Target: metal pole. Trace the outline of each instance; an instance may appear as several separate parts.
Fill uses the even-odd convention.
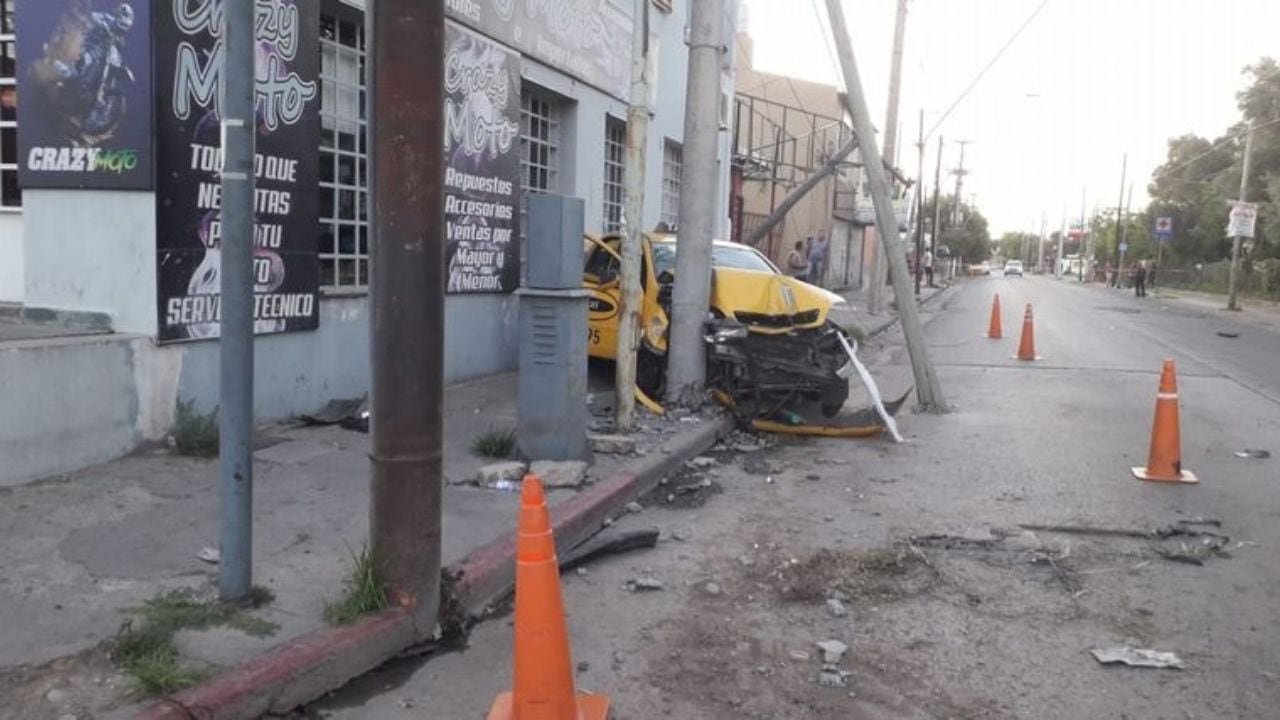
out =
[[[1086,202],[1087,186],[1082,188],[1080,219],[1081,236],[1078,251],[1078,282],[1084,282],[1085,271],[1084,266],[1086,257],[1085,252],[1087,237],[1087,232],[1085,222],[1085,206]]]
[[[723,24],[723,0],[701,0],[692,5],[690,26],[689,59],[683,138],[684,142],[675,282],[672,295],[672,320],[669,343],[667,396],[669,400],[691,405],[701,402],[705,371],[703,328],[707,315],[710,290],[714,197],[717,170],[718,108],[720,94],[721,28]]]
[[[932,228],[933,248],[935,252],[941,241],[942,234],[941,229],[940,185],[940,175],[944,143],[942,134],[938,141],[938,148],[935,169],[933,204],[933,223]]]
[[[1063,272],[1062,266],[1065,234],[1067,230],[1067,207],[1064,202],[1059,236],[1055,261],[1055,268],[1054,272],[1055,278],[1061,279]]]
[[[851,138],[846,144],[837,150],[818,171],[813,174],[783,199],[763,222],[748,235],[744,241],[748,245],[754,246],[767,235],[771,235],[774,228],[799,201],[820,183],[836,171],[841,163],[857,146],[857,139]]]
[[[371,288],[372,354],[370,531],[373,554],[386,582],[392,604],[412,608],[418,638],[432,634],[440,602],[442,504],[442,423],[445,260],[443,71],[444,61],[444,0],[377,0],[371,5],[372,45],[372,165],[373,247]]]
[[[1226,309],[1233,310],[1239,310],[1238,299],[1238,280],[1242,239],[1239,235],[1234,235],[1232,249],[1232,257],[1229,274],[1228,304]],[[1253,122],[1249,121],[1247,130],[1243,161],[1242,174],[1238,202],[1247,202],[1247,186],[1250,168],[1251,150],[1253,135]]]
[[[923,132],[924,112],[923,108],[919,112],[918,159],[917,184],[916,221],[914,291],[918,296],[921,290],[923,249],[923,201],[924,197],[923,178],[924,148],[924,136]],[[933,246],[936,247],[936,240]]]
[[[649,53],[648,0],[635,0],[633,7],[633,21],[630,100],[627,118],[624,165],[625,192],[624,233],[621,243],[620,318],[617,340],[615,380],[616,407],[615,426],[621,432],[630,431],[634,426],[635,385],[640,323],[641,285],[640,273],[642,252],[645,167],[649,118]]]
[[[1047,216],[1047,212],[1042,210],[1040,233],[1038,239],[1036,269],[1038,273],[1043,273],[1044,251],[1044,246],[1046,238]]]
[[[902,71],[901,72],[907,13],[907,0],[898,0],[896,9],[889,92],[886,114],[883,156],[887,162],[895,162],[897,150],[897,138],[900,126],[898,120]],[[868,295],[868,313],[879,313],[883,307],[883,289],[886,271],[886,257],[873,246],[874,269]]]
[[[962,185],[963,177],[965,173],[964,166],[964,153],[965,147],[970,141],[964,140],[959,141],[960,149],[960,156],[958,169],[953,172],[956,174],[956,185],[954,202],[952,210],[952,217],[951,222],[952,226],[958,226],[960,223],[960,209]]]
[[[240,600],[249,594],[252,578],[252,465],[254,342],[253,231],[254,227],[255,79],[254,10],[252,3],[229,4],[225,11],[225,62],[223,70],[221,135],[223,152],[220,264],[220,403],[219,448],[222,521],[220,545],[219,594],[224,601]]]
[[[846,100],[862,150],[864,168],[872,194],[881,246],[887,257],[892,278],[896,302],[915,378],[917,399],[921,408],[934,413],[948,412],[935,369],[930,362],[916,303],[908,277],[904,252],[881,155],[875,137],[840,0],[826,0],[847,91]]]
[[[1119,254],[1118,261],[1119,266],[1116,272],[1120,273],[1117,278],[1118,279],[1123,277],[1122,271],[1124,263],[1125,253],[1123,246],[1122,231],[1123,224],[1124,196],[1127,168],[1127,152],[1123,156],[1121,177],[1118,202],[1116,212],[1116,223],[1115,236],[1117,243],[1117,250]]]

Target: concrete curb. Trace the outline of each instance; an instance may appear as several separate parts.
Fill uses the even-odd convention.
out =
[[[639,461],[632,463],[617,474],[550,508],[557,549],[561,554],[585,540],[599,530],[604,520],[657,485],[661,477],[676,469],[687,460],[709,449],[721,435],[733,427],[733,419],[726,415],[701,424],[694,431],[678,435]],[[454,582],[452,596],[456,603],[455,610],[472,617],[481,616],[495,603],[510,594],[514,587],[515,532],[513,531],[470,553],[463,560],[445,569]]]
[[[901,315],[895,314],[879,322],[875,325],[864,329],[866,339],[870,339],[886,331],[898,323]],[[955,286],[954,284],[943,287],[939,287],[936,292],[923,297],[919,300],[918,304],[922,307],[930,302],[934,299],[944,294],[950,289]]]
[[[156,703],[138,715],[139,720],[234,720],[256,718],[271,712],[283,714],[383,664],[414,641],[413,619],[407,609],[393,609],[343,628],[327,628],[295,638],[222,673],[201,684]],[[607,518],[658,484],[660,478],[709,448],[734,425],[731,416],[720,416],[680,434],[611,477],[550,508],[558,552],[563,552],[593,535]],[[444,569],[449,595],[442,604],[442,625],[479,617],[514,590],[515,530],[471,552],[461,561]],[[450,611],[463,617],[443,617]]]

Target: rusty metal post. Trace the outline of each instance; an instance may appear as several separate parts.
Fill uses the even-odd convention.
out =
[[[392,604],[412,607],[418,638],[431,636],[439,609],[442,529],[442,428],[444,305],[443,87],[444,45],[444,0],[377,0],[371,7],[372,44],[371,121],[373,156],[372,309],[371,496],[369,521],[372,550],[387,583]]]

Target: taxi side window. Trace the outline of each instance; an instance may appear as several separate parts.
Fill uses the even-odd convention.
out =
[[[620,270],[620,264],[618,258],[603,248],[596,245],[588,257],[584,271],[586,275],[591,276],[598,282],[603,283],[609,282],[617,278]]]

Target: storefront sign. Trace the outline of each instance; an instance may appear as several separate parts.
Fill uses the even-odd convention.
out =
[[[162,342],[218,337],[220,320],[221,164],[219,104],[224,52],[223,0],[161,0],[156,4],[157,128],[157,263],[159,338]],[[317,258],[319,106],[318,64],[318,3],[313,0],[255,0],[257,58],[254,261],[256,333],[273,333],[315,329],[318,325],[318,262]]]
[[[629,91],[631,17],[606,0],[447,0],[446,9],[450,17],[551,66],[576,77],[619,99],[626,100]]]
[[[18,54],[19,134],[19,182],[24,188],[151,189],[153,180],[151,84],[151,0],[42,0],[24,3],[17,17]]]
[[[449,23],[446,34],[445,81],[445,151],[447,159],[445,208],[447,240],[448,293],[502,293],[514,291],[519,285],[520,270],[518,225],[520,213],[520,57],[481,36]]]

